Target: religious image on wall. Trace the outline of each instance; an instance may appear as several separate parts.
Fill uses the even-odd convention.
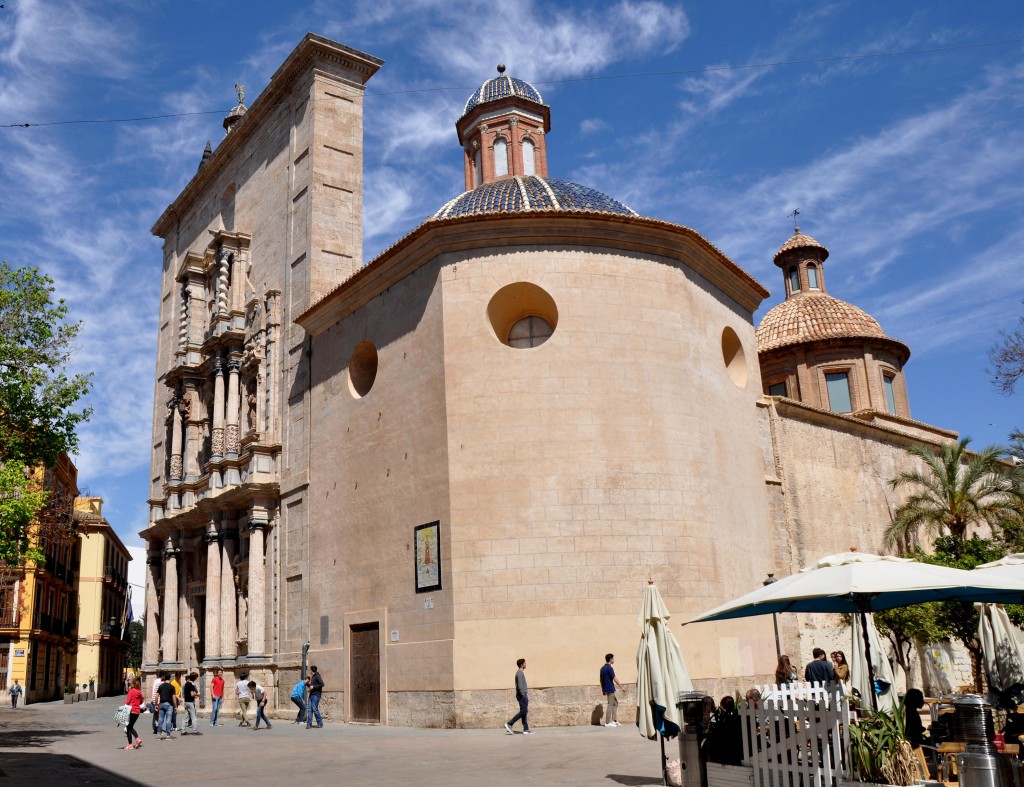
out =
[[[441,590],[440,553],[439,521],[417,526],[414,533],[415,551],[416,593]]]

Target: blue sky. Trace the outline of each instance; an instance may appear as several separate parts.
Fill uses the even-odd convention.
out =
[[[196,113],[157,121],[0,127],[0,259],[44,268],[85,326],[75,365],[96,371],[95,418],[81,431],[80,486],[105,498],[105,512],[127,544],[137,547],[145,522],[161,248],[148,229],[194,173],[206,141],[222,139],[221,118],[235,101],[234,82],[245,84],[249,104],[306,31],[318,32],[387,61],[369,84],[365,102],[365,259],[370,259],[462,189],[462,161],[453,126],[467,96],[503,62],[510,74],[532,81],[552,108],[549,174],[594,186],[647,215],[694,227],[773,292],[756,318],[782,298],[782,278],[770,258],[792,231],[791,210],[800,208],[799,226],[831,249],[826,274],[829,293],[862,307],[913,351],[906,371],[913,417],[972,436],[976,445],[1004,442],[1011,427],[1024,425],[1024,391],[1009,399],[995,392],[986,373],[986,351],[1021,315],[1024,291],[1024,5],[1017,0],[965,2],[627,1],[612,3],[377,0],[373,2],[167,2],[6,0],[0,12],[0,125]]]

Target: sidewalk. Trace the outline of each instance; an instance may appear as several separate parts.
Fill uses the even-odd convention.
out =
[[[164,742],[151,733],[151,717],[143,714],[138,724],[144,748],[125,752],[126,734],[112,722],[120,698],[107,698],[84,703],[45,703],[0,711],[0,784],[6,787],[71,783],[97,785],[164,785],[184,780],[194,784],[285,784],[299,781],[311,785],[343,784],[465,787],[482,785],[661,785],[658,743],[643,739],[632,724],[616,728],[594,727],[537,728],[534,736],[508,735],[502,730],[430,730],[333,723],[314,730],[275,719],[271,731],[237,727],[237,719],[224,718],[224,725],[212,729],[204,719],[200,736],[179,736]],[[670,756],[679,756],[675,741],[666,744]]]

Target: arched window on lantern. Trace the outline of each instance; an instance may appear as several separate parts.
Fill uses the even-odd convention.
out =
[[[474,184],[477,186],[481,185],[482,181],[482,164],[481,153],[479,147],[474,153],[473,162],[474,160]]]
[[[523,175],[535,175],[535,147],[533,142],[529,139],[524,139],[522,145],[523,171]]]
[[[815,265],[811,264],[807,266],[807,272],[809,287],[811,289],[820,289],[818,278],[818,271]]]
[[[494,141],[494,173],[496,177],[504,176],[509,174],[508,161],[508,152],[507,143],[504,139],[499,137]]]

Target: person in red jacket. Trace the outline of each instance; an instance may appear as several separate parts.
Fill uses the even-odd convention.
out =
[[[123,748],[130,750],[142,747],[142,742],[140,737],[134,728],[137,721],[141,713],[144,701],[144,697],[140,688],[141,684],[139,678],[133,678],[131,682],[131,687],[127,693],[124,704],[130,706],[130,711],[129,720],[126,729],[128,744]]]

